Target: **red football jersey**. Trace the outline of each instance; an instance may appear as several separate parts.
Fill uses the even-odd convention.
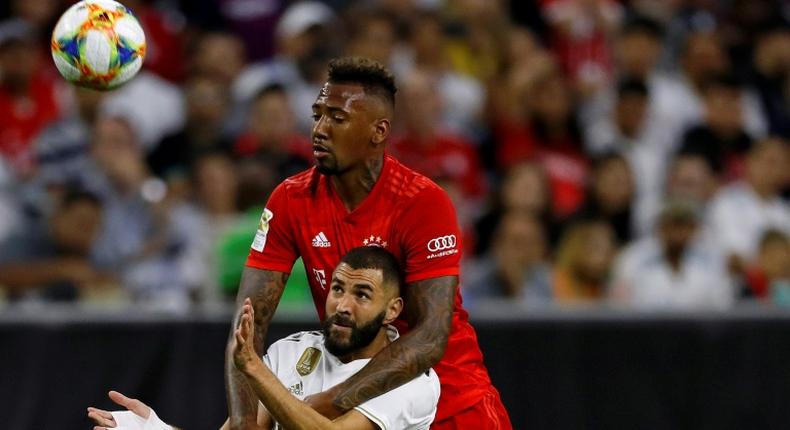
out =
[[[390,156],[386,156],[380,177],[370,193],[358,208],[350,212],[345,207],[328,178],[313,168],[286,180],[274,190],[263,213],[247,263],[249,267],[289,273],[296,259],[302,256],[319,319],[325,318],[325,304],[332,272],[345,253],[356,247],[367,245],[382,246],[395,255],[405,273],[406,284],[435,277],[459,275],[460,251],[460,234],[455,211],[446,193],[429,179],[407,168]],[[457,293],[451,331],[444,356],[434,367],[441,381],[441,393],[436,422],[475,404],[492,388],[474,330],[468,322],[468,314],[462,307],[461,296]],[[402,333],[409,331],[404,316],[407,308],[395,324]]]

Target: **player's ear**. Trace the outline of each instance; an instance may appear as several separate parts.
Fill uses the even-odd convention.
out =
[[[389,118],[381,118],[376,120],[372,125],[372,133],[371,142],[376,146],[383,144],[386,140],[390,133],[391,128],[391,124]]]
[[[400,314],[403,308],[403,299],[400,297],[395,297],[390,299],[386,311],[384,323],[388,324],[394,321]]]

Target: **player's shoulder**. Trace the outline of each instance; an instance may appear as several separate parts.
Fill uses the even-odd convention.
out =
[[[388,187],[391,192],[397,195],[400,200],[405,199],[432,198],[439,196],[447,196],[446,191],[428,177],[419,173],[403,164],[394,157],[387,155],[386,162],[390,164],[390,171],[388,177]]]
[[[276,351],[292,351],[309,347],[322,348],[324,337],[320,331],[303,331],[294,333],[275,342],[269,347],[269,352]]]
[[[277,188],[288,193],[289,196],[297,196],[301,194],[315,189],[320,179],[320,174],[314,166],[301,172],[287,178],[283,181],[281,183]]]

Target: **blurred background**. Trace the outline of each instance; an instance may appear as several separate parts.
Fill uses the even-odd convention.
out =
[[[310,166],[310,107],[324,81],[327,60],[340,55],[370,56],[387,65],[398,78],[397,114],[388,152],[446,188],[454,201],[463,231],[464,258],[461,291],[478,331],[488,365],[518,428],[784,427],[790,419],[779,399],[790,397],[790,3],[783,0],[326,0],[125,0],[145,29],[148,44],[144,68],[132,82],[106,94],[75,88],[58,76],[49,52],[51,28],[72,0],[10,0],[0,3],[0,361],[0,420],[12,428],[89,428],[82,411],[90,404],[106,408],[105,390],[115,386],[151,402],[162,417],[190,428],[218,428],[224,406],[221,362],[233,300],[259,215],[269,194],[282,179]],[[317,324],[302,264],[297,261],[270,337]]]

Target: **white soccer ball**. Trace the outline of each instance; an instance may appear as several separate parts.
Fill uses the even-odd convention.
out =
[[[101,90],[116,88],[134,77],[141,67],[144,59],[146,46],[144,33],[139,23],[130,10],[118,2],[111,0],[83,0],[73,5],[63,13],[53,31],[51,43],[52,55],[56,66],[63,77],[76,85]]]

